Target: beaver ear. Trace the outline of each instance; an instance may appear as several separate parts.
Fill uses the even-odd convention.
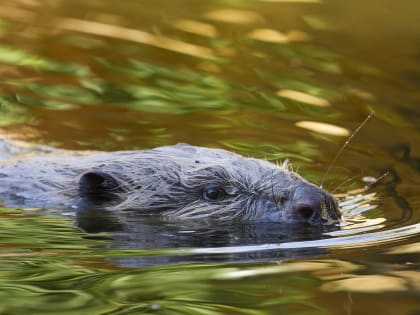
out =
[[[103,172],[97,171],[90,171],[82,175],[79,180],[79,192],[81,197],[95,203],[99,203],[113,200],[117,198],[116,193],[120,190],[120,186],[117,180],[111,175]]]

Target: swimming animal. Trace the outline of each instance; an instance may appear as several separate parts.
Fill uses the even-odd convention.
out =
[[[246,157],[224,150],[181,144],[158,147],[154,149],[135,151],[99,152],[82,152],[53,149],[23,154],[10,154],[0,161],[0,196],[6,206],[16,206],[83,211],[90,209],[101,209],[118,213],[137,213],[143,215],[158,215],[174,220],[200,219],[217,220],[234,220],[264,222],[306,222],[313,225],[334,224],[340,221],[341,215],[336,198],[319,187],[307,181],[288,167],[287,163],[279,165],[263,160]]]

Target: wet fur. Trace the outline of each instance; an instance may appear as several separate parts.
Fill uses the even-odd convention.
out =
[[[316,191],[321,200],[321,219],[326,223],[337,222],[340,216],[335,199],[322,189],[308,182],[292,171],[287,165],[276,165],[263,160],[247,158],[225,150],[191,146],[186,143],[142,151],[124,151],[108,153],[100,152],[75,152],[56,150],[51,152],[25,155],[3,160],[0,165],[0,193],[6,205],[64,209],[102,208],[112,211],[134,211],[144,214],[161,214],[171,218],[182,219],[195,219],[206,218],[220,220],[295,221],[299,219],[293,211],[294,204],[303,197],[308,190]],[[225,193],[225,197],[215,201],[206,200],[203,194],[208,187],[222,187]],[[101,184],[106,188],[97,192],[96,186],[91,184],[89,171],[110,176]]]

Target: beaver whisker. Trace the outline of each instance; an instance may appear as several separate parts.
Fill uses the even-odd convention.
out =
[[[238,201],[232,201],[221,206],[220,204],[217,208],[210,204],[202,204],[198,202],[194,202],[181,209],[172,212],[173,215],[176,215],[177,218],[186,219],[186,218],[195,219],[205,217],[210,218],[217,218],[221,214],[228,215],[226,216],[232,219],[241,215],[240,207],[236,205],[242,202]]]
[[[352,182],[357,178],[361,176],[361,174],[357,174],[359,175],[356,175],[352,177],[348,178],[345,180],[339,183],[331,192],[333,194],[340,188],[344,185],[348,184]]]
[[[348,145],[353,138],[364,126],[370,119],[373,115],[375,113],[371,112],[362,122],[356,129],[347,139],[345,142],[341,147],[329,165],[322,177],[320,186],[322,189],[324,181],[326,177],[344,150]]]
[[[366,191],[370,189],[380,181],[387,176],[391,174],[390,173],[389,171],[386,171],[374,181],[370,183],[364,187],[363,191]]]

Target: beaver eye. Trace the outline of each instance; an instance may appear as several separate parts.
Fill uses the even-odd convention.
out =
[[[204,192],[203,194],[205,199],[211,201],[219,200],[223,198],[225,195],[225,191],[222,189],[218,187],[208,187]]]

